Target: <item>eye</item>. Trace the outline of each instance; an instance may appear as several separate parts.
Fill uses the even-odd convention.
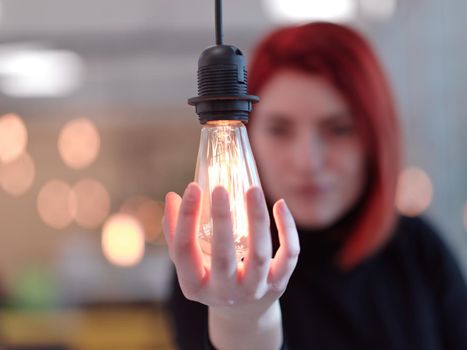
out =
[[[325,123],[324,122],[323,129],[324,133],[331,137],[341,137],[351,135],[355,132],[355,127],[353,121],[349,120],[337,119],[339,120],[330,120]]]
[[[273,136],[282,137],[288,136],[290,134],[290,130],[288,127],[279,125],[270,125],[266,127],[266,131],[269,135]]]
[[[354,129],[353,125],[349,124],[345,124],[343,125],[335,125],[330,127],[330,132],[331,132],[336,135],[347,135],[353,133]]]

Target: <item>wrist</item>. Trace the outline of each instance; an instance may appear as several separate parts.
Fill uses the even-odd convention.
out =
[[[251,349],[266,348],[270,349],[279,348],[282,343],[282,319],[279,301],[275,302],[260,312],[251,308],[243,310],[227,310],[213,307],[209,307],[209,333],[211,341],[217,349]],[[233,305],[232,309],[236,309]]]

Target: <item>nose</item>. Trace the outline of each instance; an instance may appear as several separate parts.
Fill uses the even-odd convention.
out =
[[[324,140],[317,133],[306,131],[297,136],[295,142],[293,153],[293,159],[294,167],[304,175],[314,175],[320,172],[324,168],[326,155],[326,146]]]

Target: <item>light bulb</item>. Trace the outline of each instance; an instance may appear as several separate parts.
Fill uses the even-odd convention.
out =
[[[234,46],[223,44],[222,19],[222,0],[216,0],[215,4],[216,24],[216,45],[206,48],[202,53],[198,61],[198,96],[189,99],[188,103],[195,106],[202,127],[200,144],[195,175],[195,180],[200,186],[202,190],[202,199],[200,221],[198,232],[198,238],[203,254],[205,264],[210,265],[211,247],[213,232],[211,209],[211,194],[215,187],[222,186],[228,191],[232,223],[232,228],[237,260],[240,261],[245,255],[248,248],[248,225],[245,198],[246,191],[253,186],[261,186],[244,123],[248,123],[248,118],[252,108],[252,104],[260,99],[256,96],[247,93],[247,73],[245,59],[241,50]]]
[[[222,186],[228,191],[233,233],[237,260],[241,260],[246,254],[248,247],[248,224],[246,211],[245,194],[248,189],[253,186],[260,186],[260,182],[247,134],[246,128],[241,121],[233,120],[208,121],[201,130],[200,144],[195,174],[195,180],[200,186],[202,190],[202,200],[200,220],[198,233],[199,245],[206,256],[211,256],[211,243],[213,232],[211,209],[211,194],[216,186]]]

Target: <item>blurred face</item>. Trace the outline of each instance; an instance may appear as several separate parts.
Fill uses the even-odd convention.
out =
[[[261,90],[261,101],[255,108],[255,115],[249,130],[251,143],[260,172],[262,184],[269,199],[273,201],[284,198],[299,226],[314,229],[326,228],[343,216],[358,200],[366,183],[365,172],[365,153],[363,143],[357,130],[355,121],[345,100],[338,90],[327,80],[321,77],[292,70],[284,70],[277,73]]]

